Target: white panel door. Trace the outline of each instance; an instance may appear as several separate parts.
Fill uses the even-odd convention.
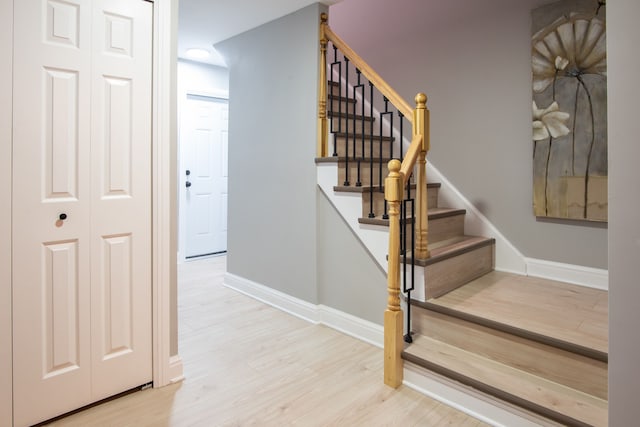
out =
[[[91,5],[84,0],[14,1],[14,57],[13,222],[13,328],[14,350],[14,422],[16,426],[28,425],[90,403],[91,358],[90,349],[90,216],[91,208],[90,185],[90,139]]]
[[[152,3],[139,0],[93,0],[92,108],[92,142],[92,223],[91,238],[92,252],[91,275],[92,302],[91,306],[92,344],[92,395],[94,399],[100,399],[152,380],[151,313],[151,127]]]
[[[13,253],[14,424],[18,426],[34,424],[151,380],[150,210],[151,4],[143,1],[19,0],[14,1],[14,44],[13,229],[12,249]]]
[[[185,103],[181,129],[181,144],[184,155],[183,188],[186,193],[185,201],[186,205],[186,258],[226,251],[227,237],[227,204],[228,114],[228,101],[223,99],[189,95]]]

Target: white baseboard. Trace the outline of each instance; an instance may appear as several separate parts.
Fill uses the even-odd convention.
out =
[[[592,288],[604,290],[608,290],[608,270],[580,266],[530,258],[525,258],[527,275],[552,280],[556,280]]]
[[[415,390],[488,424],[498,427],[539,427],[543,425],[557,425],[557,424],[504,402],[499,401],[454,381],[413,365],[405,364],[403,385]]]
[[[383,348],[384,342],[384,331],[383,326],[357,317],[347,313],[320,304],[317,309],[320,323],[346,334],[380,348]]]
[[[170,384],[176,383],[184,380],[183,367],[182,359],[179,355],[175,355],[170,357],[169,362],[169,376],[168,374]]]
[[[230,273],[225,273],[224,281],[224,285],[228,287],[267,304],[312,323],[319,323],[316,305],[307,302],[250,280]]]
[[[352,315],[324,305],[315,305],[252,281],[230,273],[225,273],[224,285],[267,304],[314,324],[322,324],[378,347],[383,348],[383,326],[367,321]]]

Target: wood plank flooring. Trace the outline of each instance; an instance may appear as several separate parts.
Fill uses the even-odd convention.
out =
[[[608,349],[608,292],[580,286],[494,271],[468,284],[429,302],[499,322],[547,336],[607,353]]]
[[[458,426],[473,427],[487,425],[458,411],[405,387],[394,390],[383,385],[383,363],[382,350],[323,326],[310,324],[222,286],[226,257],[217,257],[179,265],[179,289],[180,351],[184,364],[185,381],[175,385],[133,393],[93,407],[54,422],[52,426],[284,426]]]

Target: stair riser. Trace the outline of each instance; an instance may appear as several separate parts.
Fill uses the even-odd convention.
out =
[[[336,113],[347,114],[357,114],[356,104],[352,102],[348,102],[347,100],[334,99],[330,99],[328,107],[329,111]]]
[[[337,132],[348,132],[352,135],[355,133],[359,139],[362,139],[362,134],[363,128],[366,135],[379,133],[379,126],[377,123],[370,121],[364,121],[360,119],[346,118],[331,118],[332,125],[331,123],[330,131]]]
[[[381,181],[383,182],[388,172],[386,164],[383,164],[382,169],[382,179],[380,181],[379,163],[374,163],[373,172],[373,182],[370,176],[371,169],[369,161],[363,161],[360,166],[360,182],[362,186],[375,185],[380,185]],[[350,185],[355,186],[358,181],[358,169],[356,161],[349,161],[349,176],[348,176]],[[345,164],[341,162],[338,169],[338,185],[344,185],[346,178],[346,169]]]
[[[347,88],[336,84],[329,84],[328,87],[328,93],[332,95],[341,96],[339,95],[346,96],[346,94]],[[353,92],[352,89],[349,89],[349,93],[351,96]]]
[[[429,219],[428,224],[428,242],[434,243],[453,238],[457,236],[464,235],[464,220],[465,216],[463,212],[461,214],[450,216],[434,219]]]
[[[364,147],[361,136],[355,135],[349,135],[348,150],[349,158],[355,157],[360,158],[371,158],[372,149],[373,147],[373,159],[380,159],[380,152],[382,149],[382,157],[387,159],[390,158],[390,154],[393,154],[395,158],[399,156],[398,148],[394,147],[393,153],[391,153],[390,147],[391,141],[387,140],[380,141],[379,139],[373,139],[373,145],[365,135]],[[337,156],[346,157],[347,153],[347,138],[344,136],[334,136],[336,143]],[[329,149],[332,153],[334,149],[333,143],[333,139],[330,139],[330,145]],[[355,141],[355,154],[354,151],[354,139]]]
[[[376,217],[379,217],[384,210],[384,193],[377,191],[373,191],[373,212],[376,213]],[[428,187],[427,192],[428,208],[436,208],[439,188],[435,187]],[[362,216],[364,218],[368,217],[369,211],[370,213],[371,199],[369,192],[362,194],[362,203],[363,207]],[[436,235],[441,235],[438,231],[431,228],[431,219],[429,222],[429,229],[430,241],[431,239],[431,233],[435,232]],[[460,227],[457,234],[452,235],[452,237],[458,235],[463,234],[463,228]],[[415,197],[415,188],[411,190],[412,192],[412,197]],[[449,237],[439,237],[440,240]],[[463,218],[462,220],[462,227],[463,227]],[[447,217],[442,219],[448,219]]]
[[[441,261],[424,267],[425,295],[427,299],[438,297],[471,281],[493,270],[494,266],[494,245],[487,245]]]

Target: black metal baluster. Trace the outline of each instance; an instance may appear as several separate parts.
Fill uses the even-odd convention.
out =
[[[358,69],[358,84],[361,88],[361,96],[362,94],[361,101],[361,156],[364,160],[365,156],[365,91],[364,84],[360,82],[360,72]]]
[[[350,175],[349,166],[349,130],[348,125],[349,103],[348,91],[349,87],[349,60],[346,56],[344,57],[345,63],[345,104],[346,108],[345,123],[345,179],[343,185],[346,186],[350,186],[349,175]],[[341,115],[340,120],[341,124],[343,119]]]
[[[393,123],[393,113],[389,109],[389,101],[387,97],[383,97],[384,105],[384,111],[380,115],[380,146],[379,150],[380,158],[380,162],[379,175],[380,183],[382,183],[383,167],[383,142],[384,138],[383,127],[383,116],[387,115],[390,116],[390,135],[392,135],[393,129],[392,125]],[[385,198],[384,203],[384,211],[381,219],[389,219],[388,212],[388,204]],[[393,144],[390,141],[390,159],[392,159],[392,148]],[[384,191],[381,184],[380,190]]]
[[[375,216],[373,209],[374,198],[373,193],[373,178],[374,174],[373,151],[373,120],[371,120],[370,123],[369,146],[370,150],[369,154],[370,164],[370,182],[369,186],[370,204],[370,211],[368,215],[369,218],[374,218]],[[373,83],[369,82],[370,94],[370,117],[373,117],[373,106],[374,100]]]
[[[334,136],[333,141],[333,156],[338,156],[337,149],[337,139],[335,134],[341,132],[341,122],[342,102],[341,98],[342,90],[341,80],[342,70],[342,65],[341,61],[338,61],[338,48],[334,45],[332,45],[334,53],[334,61],[330,65],[332,87],[331,85],[331,109],[332,113],[331,128],[331,132]],[[334,71],[336,66],[338,69],[338,95],[336,96],[334,92]],[[338,103],[338,112],[337,116],[334,113],[333,102],[337,99]],[[334,127],[334,118],[337,117],[337,130]]]
[[[405,242],[403,264],[404,273],[403,282],[403,290],[407,295],[407,332],[404,337],[404,341],[408,343],[412,343],[411,328],[411,293],[414,289],[415,281],[415,268],[414,251],[415,247],[413,237],[411,240],[411,251],[410,255],[411,263],[411,272],[410,287],[407,283],[407,261],[408,255],[406,249],[406,239]],[[408,209],[406,205],[410,205],[411,218],[413,219],[415,215],[415,208],[414,199],[407,199],[403,204],[405,205],[404,210],[405,218],[404,216],[405,226],[408,221],[407,214]],[[414,221],[411,221],[410,232],[412,237],[415,230]]]
[[[399,138],[400,142],[399,143],[400,157],[400,161],[402,162],[404,158],[403,129],[404,115],[399,111],[398,110],[399,122],[399,134],[400,134]]]
[[[358,156],[357,174],[357,178],[356,187],[361,187],[362,183],[360,178],[361,176],[361,161],[364,157],[364,130],[363,132],[364,120],[364,86],[361,81],[361,71],[356,68],[357,78],[357,83],[354,87],[354,98],[357,99],[356,94],[358,89],[360,89],[361,96],[360,100],[362,112],[361,121],[362,129],[362,150],[360,156]],[[352,123],[353,125],[353,149],[354,157],[356,157],[356,147],[357,121],[356,110],[354,106],[354,111]]]

